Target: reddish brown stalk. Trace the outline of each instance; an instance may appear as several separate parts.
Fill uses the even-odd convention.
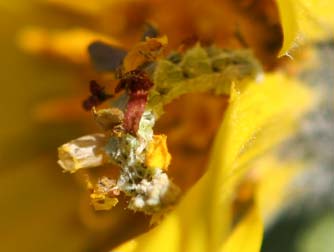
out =
[[[138,131],[140,120],[145,109],[149,89],[154,85],[146,73],[141,70],[137,69],[127,73],[121,78],[120,82],[115,89],[115,93],[119,92],[124,89],[126,90],[129,96],[129,101],[128,101],[124,117],[123,126],[125,130],[131,134],[135,135]]]

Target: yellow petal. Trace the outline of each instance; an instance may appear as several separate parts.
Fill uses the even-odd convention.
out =
[[[296,11],[295,9],[296,7],[293,0],[277,0],[278,8],[281,21],[281,23],[283,31],[283,38],[284,36],[283,44],[278,56],[280,57],[288,54],[289,50],[295,46],[297,35],[299,31],[299,29],[297,19]]]
[[[180,229],[178,225],[178,220],[176,215],[171,215],[163,222],[163,228],[156,228],[145,234],[139,237],[135,240],[132,240],[110,251],[113,252],[157,252],[157,251],[161,252],[165,252],[182,251],[179,249],[180,239]]]
[[[113,252],[131,252],[135,251],[135,250],[137,247],[137,241],[135,240],[131,240],[127,242],[112,250],[110,251]]]
[[[225,243],[221,248],[220,252],[245,252],[243,251],[252,252],[258,252],[260,251],[263,234],[263,226],[260,214],[256,206],[252,206],[252,207],[247,214],[236,227]]]
[[[271,220],[275,215],[281,207],[284,201],[288,199],[289,191],[289,185],[296,176],[301,172],[303,167],[302,163],[298,162],[283,162],[272,156],[268,156],[259,160],[255,163],[257,176],[261,176],[257,187],[257,200],[261,214],[263,218],[266,222]]]
[[[145,235],[145,241],[142,237],[137,240],[138,244],[156,243],[158,239],[161,247],[169,246],[176,241],[181,240],[182,244],[174,244],[175,251],[190,251],[194,252],[213,251],[218,251],[229,236],[232,216],[231,209],[234,193],[238,184],[246,171],[253,166],[247,164],[262,152],[278,142],[278,136],[267,137],[266,130],[276,124],[280,126],[279,139],[286,137],[291,133],[292,124],[311,106],[311,93],[299,83],[286,78],[279,74],[270,74],[265,76],[265,81],[261,84],[252,81],[243,92],[235,92],[227,110],[216,138],[207,172],[193,188],[186,194],[177,207],[159,226]],[[165,228],[172,231],[167,235],[160,236]],[[147,251],[137,249],[133,251]],[[180,235],[179,240],[176,235]]]
[[[301,42],[301,39],[314,40],[319,40],[329,38],[333,38],[334,30],[334,18],[333,14],[334,8],[334,2],[330,0],[277,0],[278,8],[282,26],[284,38],[283,45],[279,53],[279,57],[285,55],[289,55],[289,52]]]
[[[334,2],[330,0],[299,0],[298,3],[298,20],[302,35],[306,37],[306,39],[313,41],[328,39],[333,39],[334,31],[334,18],[333,14],[334,10]]]
[[[153,169],[159,168],[165,170],[167,170],[170,163],[171,157],[170,153],[168,152],[167,143],[167,137],[164,135],[154,135],[152,140],[149,145],[146,154],[146,162],[145,162],[148,168]]]
[[[211,193],[211,205],[209,208],[211,219],[211,227],[213,235],[212,239],[212,243],[217,245],[221,241],[222,237],[226,237],[226,227],[223,225],[216,225],[216,223],[225,223],[229,218],[227,215],[229,202],[237,184],[243,175],[250,167],[245,164],[287,136],[291,133],[291,128],[298,118],[305,113],[312,103],[311,93],[299,83],[293,80],[286,78],[282,75],[278,74],[267,74],[262,84],[251,83],[243,93],[234,95],[234,98],[226,111],[225,118],[217,136],[217,139],[212,154],[211,162],[208,169],[213,171],[213,177],[209,184],[213,189]],[[280,129],[273,131],[280,135],[267,135],[267,128],[270,133],[272,128]]]

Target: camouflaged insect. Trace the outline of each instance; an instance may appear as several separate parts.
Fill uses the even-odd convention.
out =
[[[118,62],[125,62],[127,66],[120,64],[119,69],[126,72],[122,76],[130,76],[126,70],[142,73],[147,77],[152,84],[145,89],[138,79],[120,80],[122,94],[111,103],[111,108],[98,110],[94,107],[94,117],[105,133],[92,135],[77,139],[65,144],[59,148],[59,163],[65,171],[75,172],[80,169],[94,167],[108,163],[112,163],[120,167],[120,172],[118,178],[104,178],[91,194],[92,204],[98,210],[107,210],[117,204],[116,193],[123,193],[128,199],[128,208],[133,210],[151,214],[161,213],[167,210],[177,202],[181,191],[166,174],[172,157],[168,152],[166,135],[155,135],[153,129],[156,121],[162,115],[164,106],[184,94],[198,92],[213,92],[219,95],[229,95],[232,88],[238,91],[246,87],[248,79],[260,79],[262,72],[260,65],[248,50],[231,50],[221,49],[213,46],[203,47],[197,44],[184,52],[173,52],[166,56],[164,54],[167,39],[157,38],[147,38],[120,60],[120,54],[116,49]],[[142,100],[138,100],[138,91]],[[104,68],[99,64],[100,69]]]

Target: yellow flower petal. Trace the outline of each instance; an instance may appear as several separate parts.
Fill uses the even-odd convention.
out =
[[[135,250],[137,247],[137,241],[135,240],[131,240],[112,250],[110,251],[113,252],[131,252],[135,251]]]
[[[216,225],[216,223],[224,223],[228,226],[226,222],[229,218],[228,213],[230,198],[238,182],[243,175],[250,167],[245,164],[250,161],[283,138],[288,136],[291,132],[291,127],[298,119],[309,107],[312,101],[310,91],[306,89],[299,83],[289,79],[279,74],[267,74],[262,84],[251,83],[243,93],[234,95],[234,98],[226,112],[224,121],[218,134],[216,144],[213,149],[211,161],[208,169],[213,171],[212,179],[209,184],[213,189],[211,193],[211,205],[209,208],[211,219],[211,224],[212,232],[214,236],[212,243],[217,245],[226,235],[227,229],[222,225]],[[273,128],[279,128],[279,138],[275,135],[267,136],[267,129],[271,130]]]
[[[170,153],[168,152],[167,143],[167,137],[164,135],[154,135],[152,140],[149,145],[148,148],[146,155],[146,164],[148,168],[153,169],[159,168],[165,170],[167,170],[170,163],[171,157]]]
[[[252,206],[249,212],[241,221],[236,227],[228,238],[224,245],[219,252],[245,252],[243,251],[252,252],[258,252],[260,251],[263,234],[263,226],[260,214],[256,206]]]
[[[289,55],[290,50],[297,46],[301,38],[311,40],[319,40],[329,38],[333,38],[334,30],[334,18],[333,14],[334,8],[334,2],[330,0],[277,0],[278,8],[283,29],[284,39],[283,45],[279,53],[279,57],[285,55]]]
[[[257,200],[261,214],[263,218],[266,222],[273,218],[284,202],[287,198],[289,188],[288,187],[294,178],[301,172],[303,167],[302,163],[298,162],[290,162],[288,163],[278,160],[272,156],[268,156],[256,162],[255,166],[257,175],[261,177],[257,187]]]
[[[178,223],[179,221],[176,215],[171,215],[163,222],[163,228],[156,228],[134,240],[132,240],[110,251],[113,252],[149,252],[165,252],[182,251],[179,246],[181,241],[180,238],[181,237],[180,230]]]
[[[186,194],[177,207],[159,226],[148,233],[143,237],[137,239],[138,244],[149,243],[155,244],[159,240],[160,248],[168,245],[170,249],[173,243],[181,240],[182,244],[174,244],[170,251],[190,251],[194,252],[213,251],[218,251],[229,236],[229,232],[231,224],[231,214],[232,197],[238,183],[246,172],[251,166],[245,164],[277,142],[267,138],[268,144],[261,136],[268,136],[259,132],[264,132],[274,124],[280,124],[281,130],[280,137],[289,135],[291,131],[291,126],[309,107],[312,101],[310,92],[300,84],[279,74],[265,75],[265,81],[261,84],[252,81],[243,93],[235,93],[225,114],[224,120],[216,138],[207,172],[193,188]],[[156,251],[137,249],[133,251]],[[171,231],[166,235],[165,229]],[[243,163],[238,161],[243,157]],[[257,145],[258,140],[263,144]],[[253,150],[260,145],[261,148]],[[278,139],[274,135],[273,139]]]
[[[333,14],[334,10],[334,2],[330,0],[301,0],[297,1],[298,6],[297,19],[299,24],[300,30],[303,36],[307,39],[313,41],[328,39],[332,39],[334,34],[334,18]]]
[[[283,45],[280,51],[278,56],[280,57],[288,54],[289,50],[295,46],[297,34],[298,34],[299,30],[297,19],[296,11],[295,9],[296,7],[293,0],[277,0],[278,8],[280,16],[282,28],[283,28],[283,34],[284,38]]]

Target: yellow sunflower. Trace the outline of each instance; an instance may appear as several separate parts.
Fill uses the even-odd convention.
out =
[[[87,123],[86,134],[59,147],[59,163],[64,170],[76,174],[81,184],[87,185],[89,197],[85,192],[80,206],[81,220],[88,225],[111,227],[113,237],[103,246],[115,252],[138,251],[233,251],[260,251],[265,224],[277,213],[284,202],[287,185],[305,166],[301,160],[284,160],[277,152],[277,146],[296,132],[300,119],[315,105],[316,95],[294,75],[302,66],[298,61],[304,51],[297,49],[313,42],[332,38],[333,23],[325,1],[188,1],[87,1],[83,2],[51,0],[45,6],[59,9],[66,15],[71,14],[78,19],[74,28],[50,30],[46,28],[33,26],[22,29],[16,41],[26,52],[60,59],[76,66],[79,81],[94,79],[90,86],[91,95],[87,98],[86,86],[75,85],[76,95],[68,99],[57,99],[40,104],[35,111],[35,117],[43,121],[68,121],[74,119],[87,122],[91,114],[101,129]],[[116,54],[121,56],[119,64],[111,69],[103,69],[115,63]],[[79,104],[86,98],[85,106],[92,114],[83,111]],[[297,63],[292,64],[287,57],[277,58],[284,55],[295,58]],[[99,48],[110,58],[100,57]],[[110,98],[110,105],[104,102]]]

